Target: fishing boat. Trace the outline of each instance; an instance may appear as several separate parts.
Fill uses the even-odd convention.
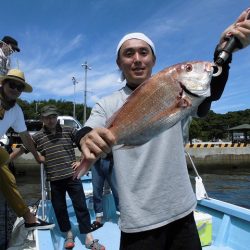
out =
[[[198,197],[197,207],[195,213],[195,218],[203,249],[208,250],[245,250],[249,249],[250,243],[250,210],[242,207],[218,200],[207,197],[206,191],[197,191],[204,194],[203,195],[202,199]],[[106,192],[104,195],[104,216],[105,222],[104,226],[93,233],[94,238],[97,238],[105,246],[107,250],[118,250],[119,248],[120,232],[118,224],[118,218],[116,213],[114,201],[111,192]],[[36,249],[56,250],[63,249],[64,242],[64,238],[56,224],[55,228],[51,230],[35,230],[36,245]],[[50,201],[44,197],[46,192],[42,184],[43,193],[38,210],[38,216],[49,221],[56,221],[54,212]],[[80,249],[84,249],[84,240],[83,236],[79,234],[77,222],[71,202],[69,198],[67,198],[67,203],[73,230],[75,233],[75,250]],[[87,204],[92,220],[95,220],[95,214],[93,208],[91,173],[87,176],[85,175],[82,180],[86,196]],[[199,175],[198,175],[199,182],[201,179]]]
[[[201,179],[189,154],[188,155],[197,176],[195,185],[197,201],[197,206],[194,214],[203,250],[248,250],[250,245],[250,209],[245,208],[215,199],[208,197]],[[43,166],[41,168],[41,192],[42,198],[39,203],[37,214],[39,218],[46,220],[50,222],[55,222],[55,227],[50,230],[35,230],[32,235],[26,231],[25,235],[24,229],[20,230],[25,236],[29,237],[33,247],[30,246],[21,248],[10,247],[9,250],[19,249],[54,250],[64,249],[64,235],[60,232],[49,196],[49,187],[45,180],[45,174]],[[104,218],[105,222],[103,227],[93,232],[94,238],[99,240],[106,248],[106,250],[118,250],[120,238],[119,219],[117,215],[112,194],[110,190],[106,190],[104,194],[103,204],[104,210]],[[75,237],[75,250],[82,249],[86,249],[84,243],[85,241],[84,236],[79,233],[77,221],[71,201],[67,196],[67,202],[70,219]],[[92,180],[91,172],[81,178],[85,193],[87,206],[89,210],[92,222],[95,218],[93,206]],[[27,239],[23,241],[27,246]],[[20,243],[20,239],[15,241]]]
[[[105,246],[106,250],[119,250],[120,232],[118,224],[118,219],[112,194],[109,190],[106,190],[103,201],[104,217],[105,222],[104,226],[92,233],[95,239],[99,239],[99,242]],[[35,230],[36,245],[36,249],[43,250],[43,249],[50,250],[55,250],[64,249],[64,237],[60,231],[57,222],[56,225],[52,230]],[[40,202],[38,209],[38,216],[43,219],[50,221],[56,222],[55,216],[50,200],[46,199],[46,188],[44,184],[41,185],[42,193],[42,199]],[[72,230],[75,236],[75,245],[74,249],[86,249],[84,245],[84,237],[79,233],[77,221],[71,201],[69,197],[67,197],[67,203],[70,219],[72,226]],[[86,198],[87,207],[88,207],[92,221],[95,220],[95,215],[93,207],[92,179],[91,172],[90,171],[87,176],[86,174],[81,178],[83,185]]]

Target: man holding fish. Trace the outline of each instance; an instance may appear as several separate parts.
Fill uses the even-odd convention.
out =
[[[155,48],[153,42],[145,35],[141,33],[130,33],[123,37],[117,47],[117,64],[126,82],[125,86],[120,90],[100,100],[93,108],[90,116],[83,129],[79,131],[76,138],[79,146],[85,158],[74,175],[78,178],[85,173],[96,160],[103,157],[112,150],[119,197],[121,238],[120,245],[120,250],[179,249],[191,250],[202,249],[194,220],[193,213],[196,206],[196,199],[189,179],[183,145],[182,121],[190,116],[204,116],[208,113],[212,101],[218,100],[222,94],[228,77],[230,56],[222,66],[222,71],[219,76],[213,77],[214,63],[206,62],[191,62],[179,64],[167,68],[151,77],[152,69],[156,61]],[[244,48],[250,44],[250,20],[245,19],[249,13],[249,9],[242,13],[235,23],[225,30],[215,52],[215,60],[224,46],[226,38],[233,35],[240,40]]]

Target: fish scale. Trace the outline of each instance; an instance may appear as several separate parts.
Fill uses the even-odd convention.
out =
[[[165,99],[163,106],[161,101],[164,97],[164,93],[169,91],[172,86],[164,84],[163,78],[160,84],[156,85],[154,90],[149,92],[150,91],[145,91],[145,87],[137,96],[141,97],[140,99],[138,98],[132,112],[129,111],[130,107],[134,105],[130,103],[128,105],[124,104],[123,109],[123,122],[120,126],[120,133],[119,137],[128,136],[127,128],[130,128],[131,133],[140,133],[145,127],[155,114],[158,110],[158,112],[166,108],[164,107],[169,105],[171,99],[175,99],[175,95],[169,95],[169,98]],[[140,120],[140,123],[133,122],[135,119]],[[163,87],[167,90],[162,91]],[[115,123],[112,124],[115,126]],[[130,100],[127,101],[130,102]]]

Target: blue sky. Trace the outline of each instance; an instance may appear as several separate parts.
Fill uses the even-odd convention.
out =
[[[92,69],[88,71],[87,83],[88,87],[87,98],[87,106],[92,106],[99,98],[110,93],[114,90],[121,88],[122,84],[118,81],[119,77],[119,72],[115,62],[115,52],[117,44],[123,35],[130,32],[144,32],[154,41],[156,49],[157,63],[154,69],[154,73],[173,64],[185,61],[198,60],[212,60],[214,48],[219,40],[221,32],[238,17],[240,13],[250,5],[249,0],[171,0],[60,0],[10,0],[1,2],[1,36],[10,35],[18,40],[22,52],[13,54],[12,61],[12,67],[18,67],[25,72],[26,79],[34,88],[33,94],[23,94],[21,98],[28,101],[50,99],[58,99],[72,101],[79,103],[84,103],[84,69],[81,65],[86,61]],[[250,68],[250,47],[234,55],[228,82],[222,98],[212,105],[212,110],[217,113],[242,110],[250,108],[250,100],[249,96],[250,88],[249,72]],[[75,94],[72,79],[73,75],[78,82]]]

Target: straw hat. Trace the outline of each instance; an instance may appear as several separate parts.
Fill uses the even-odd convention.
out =
[[[6,79],[7,80],[11,80],[25,85],[23,92],[32,92],[33,90],[33,88],[26,82],[25,81],[25,77],[23,72],[18,69],[10,69],[7,74],[8,75],[0,76],[0,85],[3,85]]]

